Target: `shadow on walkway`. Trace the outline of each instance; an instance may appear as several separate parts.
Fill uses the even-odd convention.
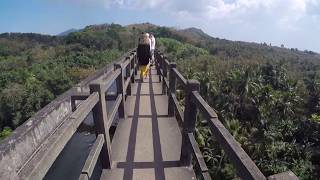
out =
[[[161,148],[160,136],[158,124],[158,118],[163,117],[169,117],[166,115],[157,115],[157,112],[155,100],[155,96],[152,83],[153,81],[151,73],[149,71],[149,94],[143,94],[143,96],[150,96],[151,115],[139,115],[140,102],[141,92],[141,82],[137,82],[138,84],[137,88],[135,104],[133,116],[128,116],[132,118],[132,123],[129,138],[128,149],[126,158],[126,162],[120,162],[117,164],[117,168],[124,168],[124,173],[123,180],[133,180],[133,169],[154,169],[155,179],[157,180],[161,180],[165,179],[165,175],[164,168],[175,167],[179,167],[179,161],[163,161],[162,153]],[[154,156],[154,162],[134,162],[134,158],[137,138],[136,138],[139,118],[151,118],[152,122],[152,136]]]

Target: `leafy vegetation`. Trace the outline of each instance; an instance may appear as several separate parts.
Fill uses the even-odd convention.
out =
[[[232,59],[228,61],[220,59],[220,55],[204,53],[211,49],[200,49],[194,46],[169,39],[164,38],[159,40],[161,46],[178,64],[179,69],[184,73],[185,77],[196,79],[200,82],[200,92],[203,97],[219,114],[219,118],[235,138],[263,172],[267,176],[286,171],[291,170],[302,179],[315,179],[319,177],[319,162],[316,162],[320,142],[319,125],[319,107],[318,70],[309,71],[307,76],[297,78],[293,74],[298,73],[302,75],[307,73],[302,71],[289,73],[288,69],[293,69],[292,63],[282,59],[263,60],[259,63]],[[206,120],[199,116],[196,132],[197,140],[203,152],[211,174],[216,179],[235,179],[235,170],[209,129]],[[182,49],[190,49],[187,54],[180,53]],[[303,70],[308,67],[299,67]]]
[[[98,26],[89,26],[79,32],[75,32],[63,37],[49,36],[29,33],[25,34],[17,33],[6,33],[0,35],[0,135],[1,139],[9,135],[11,131],[23,123],[36,112],[50,102],[56,97],[66,91],[73,85],[89,75],[96,70],[116,59],[125,52],[136,46],[135,42],[136,34],[119,25],[112,24],[106,25],[102,28]]]
[[[201,84],[200,93],[217,112],[221,121],[263,172],[267,176],[288,170],[291,170],[302,179],[319,179],[320,165],[319,157],[320,137],[320,73],[319,69],[320,55],[313,52],[281,48],[268,45],[264,43],[259,44],[255,43],[236,42],[210,37],[198,29],[192,28],[183,30],[161,27],[146,23],[130,25],[125,27],[116,24],[88,26],[82,30],[61,37],[32,34],[7,33],[0,36],[0,138],[4,138],[41,108],[79,81],[89,75],[97,69],[112,61],[128,50],[135,47],[141,31],[153,32],[157,39],[157,47],[166,52],[169,59],[177,62],[179,70],[188,78],[198,79]],[[196,137],[203,153],[211,174],[216,179],[235,179],[235,170],[207,126],[207,121],[200,115],[196,130]],[[184,98],[179,94],[179,98]]]

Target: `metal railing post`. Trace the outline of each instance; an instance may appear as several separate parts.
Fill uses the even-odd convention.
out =
[[[160,53],[159,56],[159,70],[161,75],[160,76],[162,83],[163,86],[164,84],[163,80],[164,82],[163,70],[164,72],[163,68],[164,70],[163,66],[164,62],[163,64],[164,58],[164,57],[162,53]],[[162,69],[162,73],[161,71]]]
[[[133,51],[130,56],[131,59],[130,60],[131,68],[130,66],[131,71],[130,69],[130,76],[131,74],[131,73],[135,71],[135,54]],[[134,83],[135,77],[135,75],[134,72],[130,78],[131,78],[131,83]],[[132,55],[132,59],[131,57]]]
[[[134,69],[134,74],[137,75],[138,74],[138,70],[139,66],[138,61],[137,52],[135,52],[134,55],[134,63],[136,66]]]
[[[188,133],[193,133],[195,129],[197,110],[197,106],[191,100],[192,92],[195,91],[199,91],[200,89],[200,84],[198,81],[194,80],[188,80],[185,89],[185,104],[184,117],[182,135],[182,142],[181,151],[180,162],[182,166],[190,166],[191,164],[192,156],[192,152],[189,141],[188,140]]]
[[[161,75],[160,68],[161,70],[160,65],[160,57],[159,53],[161,53],[157,50],[155,50],[155,55],[154,53],[155,60],[154,58],[155,65],[157,72],[158,77],[159,75],[159,82],[161,82]]]
[[[76,99],[73,98],[75,97],[71,96],[71,108],[73,113],[76,109]]]
[[[108,122],[106,103],[105,96],[105,92],[102,88],[101,83],[96,83],[98,84],[90,84],[89,86],[91,95],[94,91],[99,93],[99,101],[94,107],[92,111],[95,127],[96,135],[101,134],[105,135],[104,136],[105,142],[102,148],[100,156],[102,164],[102,167],[106,169],[111,168],[112,161],[111,156],[111,143],[109,134],[109,130],[107,126]]]
[[[125,116],[125,99],[124,82],[124,77],[122,65],[121,63],[117,63],[113,65],[115,70],[120,69],[121,71],[120,75],[118,76],[116,80],[117,94],[122,94],[122,96],[121,105],[120,103],[118,114],[119,114],[119,118],[125,118],[123,119],[127,118]]]
[[[168,115],[170,116],[174,116],[175,112],[174,101],[171,95],[173,92],[175,95],[176,87],[176,79],[173,69],[176,68],[176,63],[170,63],[169,65],[170,67],[169,72],[170,70],[169,75],[169,85],[168,102]]]
[[[129,61],[129,63],[125,68],[126,73],[125,78],[127,82],[128,78],[130,78],[130,80],[129,84],[126,90],[126,96],[131,95],[131,77],[130,77],[131,71],[131,67],[130,56],[128,57],[126,57],[126,61]]]
[[[162,94],[167,94],[167,87],[165,79],[168,81],[167,70],[166,62],[164,61],[168,58],[164,57],[162,60],[163,77],[163,81],[162,85],[163,83],[162,90]]]

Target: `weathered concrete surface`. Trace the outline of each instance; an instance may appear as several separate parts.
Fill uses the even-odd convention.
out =
[[[270,180],[299,180],[299,179],[292,171],[288,171],[286,172],[285,172],[273,175],[268,177],[267,179]]]
[[[158,82],[159,79],[154,68],[151,73],[153,74],[151,79],[145,79],[143,83],[135,83],[132,87],[132,96],[128,96],[126,103],[126,111],[128,118],[119,122],[116,132],[113,138],[111,148],[113,164],[111,170],[104,170],[100,179],[107,180],[150,180],[154,179],[183,180],[195,179],[193,168],[179,167],[179,163],[181,147],[181,133],[176,119],[172,117],[168,117],[168,96],[162,94],[162,84]]]
[[[88,85],[91,81],[98,79],[103,79],[107,77],[109,73],[113,70],[113,63],[99,70],[78,84],[73,88],[69,90],[61,95],[38,112],[32,117],[14,131],[11,136],[5,139],[0,145],[0,175],[1,179],[19,179],[19,173],[21,169],[25,166],[39,149],[45,141],[48,136],[71,114],[71,104],[70,99],[71,95],[77,92],[89,92]],[[128,54],[126,54],[120,58],[115,62],[123,61]]]
[[[155,176],[155,172],[153,168],[138,169],[134,169],[132,178],[128,179],[124,178],[124,169],[103,170],[101,177],[102,180],[151,180],[157,179],[162,180],[196,180],[195,173],[194,175],[193,169],[188,168],[184,167],[174,167],[170,168],[164,168],[165,175],[164,178],[160,178]]]
[[[4,177],[7,179],[18,179],[17,174],[21,167],[25,164],[40,145],[48,136],[60,123],[71,111],[71,108],[69,99],[72,89],[51,103],[41,110],[34,116],[21,126],[15,130],[11,136],[2,142],[0,146],[0,177]]]

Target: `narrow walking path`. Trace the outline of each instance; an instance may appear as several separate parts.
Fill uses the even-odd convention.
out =
[[[196,179],[192,168],[183,167],[179,167],[179,163],[181,147],[181,133],[177,121],[174,117],[168,117],[168,95],[162,95],[162,87],[155,69],[151,69],[150,78],[146,79],[141,83],[137,75],[136,82],[132,86],[132,95],[127,97],[126,104],[126,109],[127,119],[120,121],[112,141],[112,148],[111,156],[113,161],[112,168],[108,170],[104,170],[101,176],[102,180],[154,180],[188,180]]]

